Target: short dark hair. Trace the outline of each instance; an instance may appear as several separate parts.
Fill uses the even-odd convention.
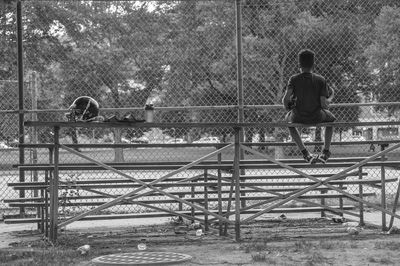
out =
[[[307,49],[300,51],[300,52],[298,56],[298,60],[299,60],[300,67],[305,68],[312,68],[314,65],[314,60],[315,54],[313,51]]]

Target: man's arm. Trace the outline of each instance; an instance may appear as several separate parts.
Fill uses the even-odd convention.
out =
[[[334,89],[332,88],[329,89],[330,95],[329,97],[324,96],[320,96],[321,107],[324,109],[327,109],[332,101],[334,97]]]
[[[326,99],[329,101],[329,105],[331,103],[334,97],[335,93],[334,89],[329,86],[329,90],[328,88],[329,93],[329,97]]]
[[[282,102],[286,110],[290,110],[289,103],[291,102],[291,98],[293,94],[293,88],[292,90],[291,86],[288,86],[283,98]]]

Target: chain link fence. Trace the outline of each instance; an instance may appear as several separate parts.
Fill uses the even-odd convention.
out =
[[[92,96],[99,102],[102,116],[133,114],[138,120],[143,118],[145,104],[153,104],[156,109],[156,120],[160,122],[236,122],[241,118],[238,109],[238,77],[242,82],[244,110],[242,121],[264,123],[282,120],[285,114],[281,102],[288,79],[298,71],[297,55],[301,49],[310,48],[316,53],[316,72],[326,77],[329,85],[336,92],[332,109],[339,121],[387,121],[399,118],[399,91],[400,33],[400,4],[395,0],[303,0],[179,1],[37,1],[22,1],[24,82],[25,119],[44,121],[65,120],[64,112],[76,97],[84,95]],[[2,1],[0,15],[0,118],[1,122],[0,153],[2,177],[0,191],[4,198],[18,197],[18,193],[8,188],[6,183],[18,181],[18,172],[10,166],[18,162],[18,150],[14,148],[18,140],[18,101],[16,31],[16,1]],[[144,130],[80,129],[75,132],[66,129],[62,133],[61,143],[157,143],[230,142],[233,134],[229,129],[204,129],[162,129]],[[158,149],[124,149],[122,156],[111,150],[82,150],[105,162],[120,161],[175,161],[199,158],[207,149],[172,148]],[[339,128],[335,130],[333,141],[367,141],[399,138],[399,127]],[[245,129],[245,142],[290,141],[287,129],[266,130],[260,127]],[[366,156],[378,151],[379,146],[366,145],[335,145],[332,149],[334,156]],[[26,130],[26,142],[50,143],[53,137],[51,129],[41,129],[37,132]],[[242,77],[238,75],[237,17],[241,21],[243,66]],[[323,131],[303,128],[301,133],[304,142],[323,139]],[[32,150],[26,153],[26,162],[48,162],[47,150],[39,150],[34,157]],[[279,159],[299,155],[294,146],[279,151]],[[105,172],[97,172],[84,178],[118,178]],[[76,157],[66,153],[61,156],[62,162],[81,162]],[[131,173],[144,178],[158,178],[162,173]],[[272,154],[278,154],[275,148],[260,146],[261,151]],[[64,179],[81,177],[81,173],[66,173]],[[369,169],[369,176],[380,176],[380,169]],[[392,195],[395,191],[395,186],[391,184],[389,190]],[[398,153],[390,153],[390,157],[398,157]],[[1,201],[0,208],[7,208]]]

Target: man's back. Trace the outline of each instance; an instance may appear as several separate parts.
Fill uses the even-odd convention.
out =
[[[289,81],[289,88],[293,88],[293,94],[296,99],[296,105],[295,107],[296,111],[300,116],[305,117],[312,119],[322,108],[320,98],[322,96],[328,97],[328,92],[325,79],[321,76],[317,74],[309,73],[301,73],[291,77]]]
[[[283,102],[285,109],[289,110],[285,118],[285,120],[291,123],[311,124],[335,121],[335,117],[327,108],[332,98],[328,99],[328,89],[326,83],[325,78],[316,74],[312,74],[312,70],[314,69],[315,55],[313,51],[306,49],[298,53],[298,61],[302,73],[292,76],[289,81],[286,91],[283,98]],[[288,127],[291,137],[295,142],[302,154],[304,159],[311,164],[318,162],[326,163],[331,154],[329,150],[333,134],[333,127],[329,126],[325,126],[324,146],[321,154],[316,156],[310,153],[305,146],[296,127]],[[295,97],[295,104],[293,109],[293,99]]]

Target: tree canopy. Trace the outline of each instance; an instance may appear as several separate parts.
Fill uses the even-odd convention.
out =
[[[24,62],[26,74],[35,70],[40,78],[38,109],[65,108],[78,96],[88,95],[97,99],[103,107],[113,108],[126,107],[142,107],[151,101],[157,106],[220,106],[237,104],[236,18],[234,1],[23,1]],[[399,101],[400,29],[400,9],[398,1],[363,0],[359,1],[245,0],[243,4],[242,24],[244,101],[246,105],[271,105],[280,104],[288,78],[298,72],[297,54],[300,49],[309,48],[317,53],[316,71],[326,77],[330,86],[336,90],[335,103],[350,103],[359,102],[358,93],[371,94],[378,101]],[[0,12],[0,80],[16,80],[16,51],[15,5],[5,5]],[[164,121],[237,121],[237,113],[231,109],[221,110],[201,110],[167,111],[159,117]],[[274,109],[246,109],[245,120],[263,122],[282,119],[283,111]],[[360,112],[357,107],[334,109],[341,121],[356,121]],[[6,92],[12,86],[7,83],[0,83],[2,90],[0,102],[2,109],[16,109]],[[42,115],[39,119],[49,119]]]

